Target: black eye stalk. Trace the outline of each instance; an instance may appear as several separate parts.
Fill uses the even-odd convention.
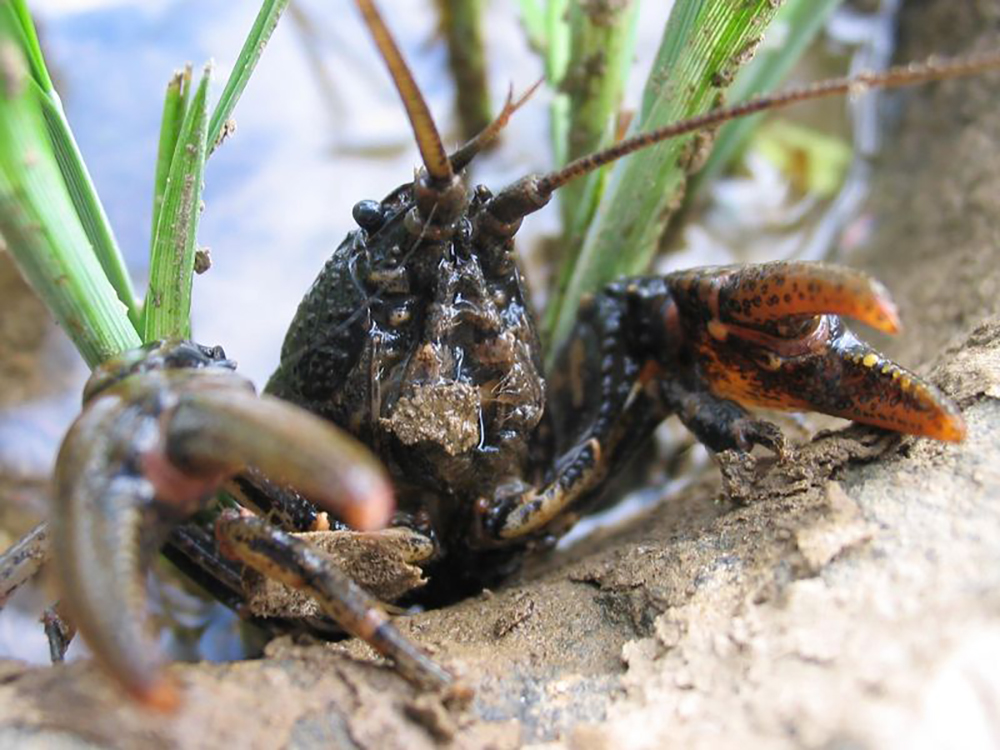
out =
[[[384,224],[384,216],[382,212],[381,205],[378,201],[368,199],[362,200],[355,204],[352,210],[352,216],[359,227],[370,234],[376,232]]]

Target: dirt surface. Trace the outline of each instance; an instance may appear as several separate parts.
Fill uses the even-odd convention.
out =
[[[898,296],[909,334],[889,349],[959,399],[968,421],[969,439],[957,447],[854,427],[818,436],[784,463],[728,464],[726,500],[716,471],[618,532],[594,538],[502,588],[449,608],[399,620],[402,628],[465,676],[476,697],[465,711],[444,708],[433,696],[416,694],[359,643],[340,645],[273,642],[263,660],[223,665],[180,665],[173,668],[185,689],[185,705],[176,717],[153,716],[125,703],[87,662],[49,669],[0,662],[0,747],[421,748],[445,743],[456,748],[504,748],[525,745],[578,748],[780,748],[997,747],[1000,741],[1000,324],[997,293],[1000,288],[1000,121],[996,76],[971,83],[948,83],[907,94],[899,138],[886,150],[873,206],[880,227],[861,258]],[[904,18],[902,58],[995,45],[1000,3],[952,3],[913,3]]]

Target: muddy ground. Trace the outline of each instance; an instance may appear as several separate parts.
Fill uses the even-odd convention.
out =
[[[222,665],[183,665],[173,668],[185,688],[185,706],[175,718],[152,716],[124,703],[87,662],[46,669],[0,662],[0,746],[70,747],[422,748],[448,740],[457,748],[507,748],[525,744],[577,748],[773,748],[1000,747],[1000,314],[1000,113],[996,75],[970,83],[945,83],[906,94],[897,137],[884,153],[871,207],[880,224],[856,260],[885,280],[900,302],[907,335],[886,345],[888,352],[925,373],[961,402],[968,422],[969,439],[957,447],[854,427],[820,435],[783,466],[762,459],[754,470],[730,471],[730,498],[723,497],[716,470],[620,531],[592,540],[495,591],[450,608],[400,620],[403,629],[465,675],[477,694],[466,712],[447,712],[431,697],[418,695],[362,647],[273,642],[263,660]],[[945,2],[911,3],[903,18],[901,58],[997,46],[1000,2]]]

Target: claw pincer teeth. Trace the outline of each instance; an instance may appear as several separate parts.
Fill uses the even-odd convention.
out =
[[[841,351],[844,387],[842,397],[845,408],[837,415],[905,433],[920,435],[950,442],[958,442],[965,438],[966,427],[958,406],[933,385],[888,359],[864,343],[850,335]]]

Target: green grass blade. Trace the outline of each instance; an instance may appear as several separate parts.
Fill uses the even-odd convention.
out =
[[[154,179],[154,227],[151,244],[150,279],[140,327],[145,341],[172,336],[189,336],[191,296],[205,162],[224,137],[228,122],[271,35],[288,4],[288,0],[264,0],[227,81],[219,101],[209,118],[207,106],[207,87],[210,74],[208,67],[194,95],[190,97],[190,72],[175,77],[168,86],[162,118],[156,173]]]
[[[573,0],[568,13],[570,36],[570,55],[565,76],[559,85],[569,103],[565,105],[568,122],[564,129],[567,141],[560,150],[567,162],[613,143],[618,113],[633,53],[639,1],[597,4]],[[584,235],[599,201],[608,168],[603,168],[560,189],[559,199],[562,216],[564,255],[562,259],[558,289],[566,287]],[[545,313],[553,317],[558,308],[553,305]]]
[[[138,320],[137,302],[123,258],[107,217],[66,118],[60,99],[51,82],[29,12],[23,0],[9,0],[3,5],[3,10],[16,28],[14,32],[29,63],[32,81],[37,90],[54,152],[74,206],[84,229],[102,266],[121,300],[128,307],[130,319],[136,324]]]
[[[570,32],[567,15],[570,0],[545,0],[544,29],[544,37],[546,41],[545,52],[545,71],[547,80],[555,86],[563,80],[570,57]]]
[[[0,242],[12,255],[20,270],[48,307],[91,367],[125,349],[138,346],[141,341],[93,252],[66,189],[49,140],[46,124],[39,103],[37,86],[22,53],[23,38],[14,29],[9,5],[0,7]]]
[[[72,202],[85,232],[92,245],[97,258],[121,301],[126,305],[130,319],[137,325],[139,318],[138,304],[125,262],[107,216],[61,105],[58,94],[53,90],[40,101],[55,155]]]
[[[438,0],[441,24],[448,48],[449,66],[456,85],[456,107],[463,139],[469,140],[485,129],[492,119],[492,108],[488,86],[483,28],[484,0]]]
[[[246,39],[212,116],[208,132],[209,154],[219,145],[225,127],[257,63],[289,0],[264,0],[252,27]]]
[[[156,233],[165,188],[173,156],[187,109],[190,96],[190,89],[192,74],[191,66],[187,65],[184,70],[176,72],[168,84],[165,96],[159,137],[156,168],[154,179],[154,195],[152,217],[152,226],[150,234],[151,252]]]
[[[536,52],[543,53],[547,46],[545,14],[541,4],[541,0],[518,0],[522,25],[528,39],[529,44]]]
[[[212,71],[208,65],[193,96],[180,130],[163,193],[163,198],[151,254],[150,280],[143,309],[142,323],[143,341],[190,336],[190,313],[192,285],[204,170],[207,151],[209,125],[207,105],[207,92]]]
[[[569,13],[571,38],[570,59],[562,88],[568,93],[570,122],[567,161],[596,151],[613,142],[617,117],[634,47],[638,2],[601,5],[574,0]],[[564,226],[572,233],[581,234],[589,220],[604,170],[600,170],[586,178],[567,185],[560,194],[564,212]],[[589,193],[590,201],[584,199]]]
[[[567,16],[568,4],[569,0],[547,0],[545,11],[545,75],[548,82],[555,90],[559,89],[565,77],[570,57],[570,31]],[[554,95],[550,108],[550,135],[555,163],[562,164],[566,162],[566,150],[570,125],[569,118],[569,97],[561,92]]]
[[[617,277],[646,270],[669,216],[681,202],[688,173],[692,171],[709,140],[703,133],[663,143],[616,164],[610,174],[605,196],[592,223],[564,294],[561,298],[551,332],[552,353],[571,328],[582,295]],[[704,112],[720,104],[725,91],[742,65],[749,60],[776,8],[772,0],[750,0],[738,3],[721,3],[716,0],[678,0],[672,11],[632,132],[641,132]]]
[[[30,66],[32,77],[45,93],[51,92],[54,88],[47,70],[32,20],[25,0],[10,0],[10,8],[16,18],[17,32],[24,53]]]
[[[753,61],[740,71],[727,95],[730,101],[738,102],[775,89],[787,76],[820,31],[841,0],[788,0],[776,14],[770,33],[780,38],[781,44],[765,43]],[[763,117],[762,113],[725,124],[720,130],[708,160],[703,168],[692,181],[690,193],[694,194],[721,174],[741,151]]]

